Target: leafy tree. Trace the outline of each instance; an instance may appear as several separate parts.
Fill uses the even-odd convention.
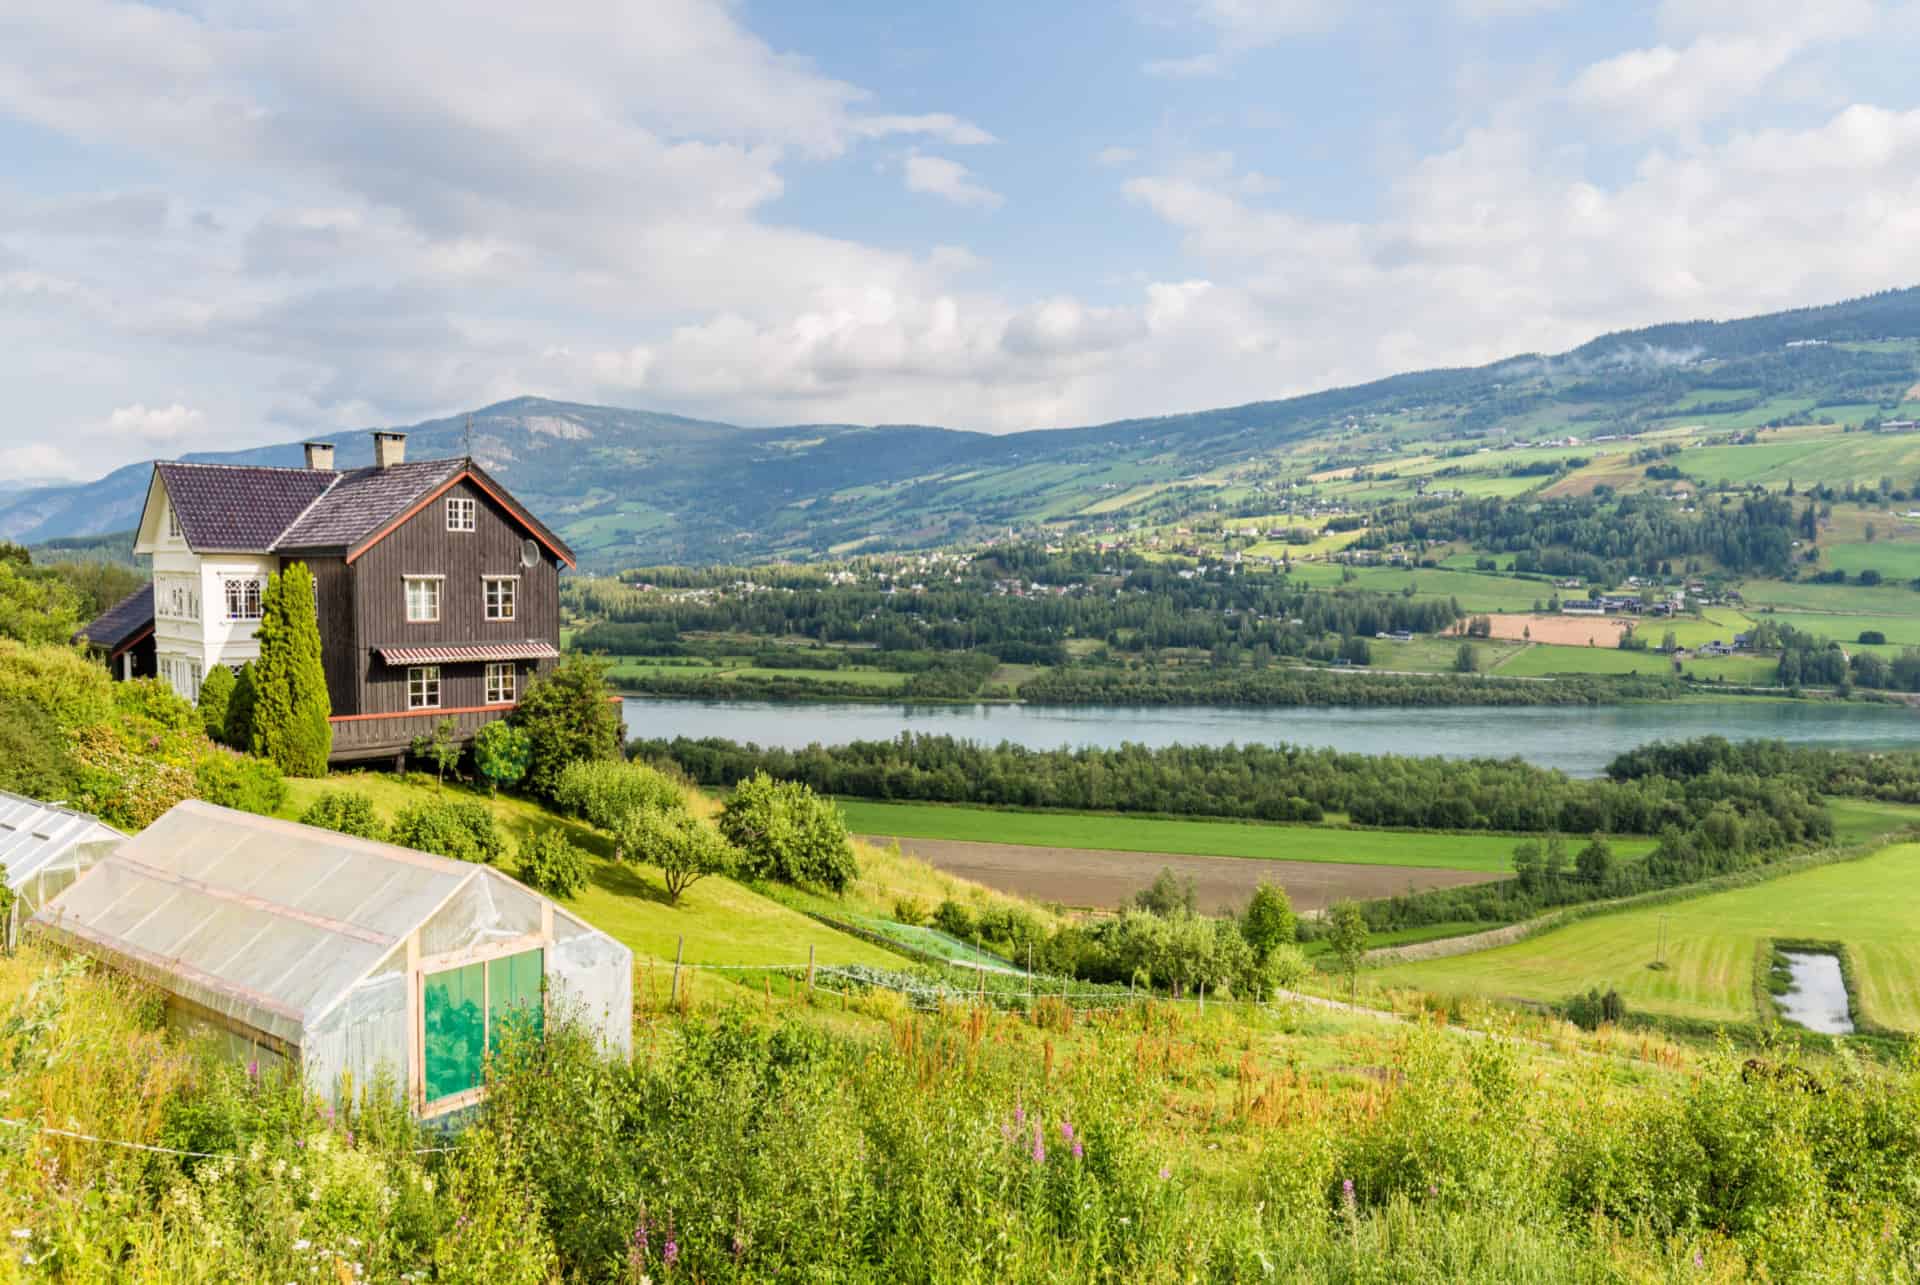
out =
[[[619,712],[610,698],[605,678],[607,662],[575,652],[560,661],[553,671],[534,680],[509,720],[527,733],[532,744],[526,780],[532,792],[551,799],[568,764],[581,761],[616,760],[621,756]]]
[[[552,793],[553,802],[560,808],[583,819],[595,827],[610,832],[616,830],[628,813],[640,810],[664,811],[684,807],[684,798],[679,786],[663,773],[643,763],[616,759],[575,761],[564,768]]]
[[[208,736],[215,741],[225,741],[230,708],[237,680],[234,670],[225,664],[216,664],[206,676],[202,684],[198,705],[199,713]]]
[[[404,809],[394,818],[389,837],[391,843],[470,862],[493,864],[506,854],[506,842],[497,827],[491,810],[481,803],[461,801],[433,801],[412,805]]]
[[[251,660],[243,664],[236,675],[234,687],[228,701],[223,741],[236,749],[250,746],[257,689],[257,665]]]
[[[349,835],[375,840],[386,839],[386,828],[379,818],[369,797],[362,793],[340,790],[328,790],[319,795],[300,816],[301,823]]]
[[[1296,933],[1296,917],[1289,898],[1281,886],[1262,881],[1257,887],[1241,919],[1241,930],[1253,952],[1256,961],[1265,962],[1276,948],[1294,941]]]
[[[0,636],[35,645],[65,645],[82,624],[80,597],[57,577],[22,566],[10,560],[0,560]]]
[[[622,858],[659,866],[669,900],[676,904],[689,886],[707,876],[730,873],[736,865],[736,853],[719,834],[681,807],[666,811],[639,809],[628,812],[615,833]]]
[[[533,832],[519,844],[517,870],[520,881],[538,891],[557,897],[570,897],[586,885],[588,874],[587,855],[568,839],[558,827],[548,826]]]
[[[943,900],[933,914],[933,926],[950,936],[964,941],[973,938],[977,929],[977,921],[971,910],[964,904],[951,898]]]
[[[1341,970],[1348,975],[1350,982],[1350,995],[1357,996],[1357,972],[1367,949],[1368,927],[1359,905],[1348,899],[1337,902],[1330,908],[1328,940],[1330,949]]]
[[[721,810],[719,824],[721,832],[742,854],[741,868],[748,876],[795,884],[813,884],[841,893],[859,874],[845,820],[832,804],[798,782],[777,782],[764,774],[758,774],[738,786]]]
[[[250,746],[255,754],[271,760],[290,776],[324,776],[331,745],[330,704],[322,662],[312,574],[304,563],[294,563],[270,577],[262,602],[262,616],[257,632],[261,652],[255,676]]]
[[[1470,674],[1479,672],[1480,662],[1477,650],[1471,643],[1462,642],[1456,652],[1453,666],[1455,673]]]
[[[1516,844],[1511,857],[1517,880],[1522,890],[1530,894],[1538,893],[1544,885],[1544,862],[1542,846],[1538,840],[1528,839]]]
[[[194,796],[214,804],[263,815],[273,815],[285,801],[288,791],[283,775],[271,761],[224,751],[216,751],[200,759],[195,766]]]
[[[1196,909],[1195,883],[1191,874],[1183,880],[1168,867],[1163,867],[1149,886],[1135,893],[1134,904],[1140,909],[1165,918],[1181,913],[1193,914]]]
[[[1579,852],[1575,860],[1576,872],[1583,881],[1593,888],[1604,888],[1611,882],[1615,865],[1615,856],[1604,835],[1595,835]]]
[[[510,788],[524,777],[531,759],[532,738],[522,729],[501,719],[484,726],[472,741],[476,769],[488,782],[490,793],[496,793],[502,787]]]
[[[430,734],[415,737],[410,750],[416,757],[425,758],[436,767],[438,781],[443,788],[447,770],[457,766],[464,750],[458,738],[458,723],[452,717],[437,720]]]

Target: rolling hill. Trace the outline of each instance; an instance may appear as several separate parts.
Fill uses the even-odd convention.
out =
[[[1478,368],[1425,371],[1278,401],[1094,426],[993,435],[928,426],[824,424],[753,428],[642,411],[520,397],[472,412],[473,453],[562,530],[591,568],[812,557],[985,539],[1012,526],[1095,530],[1238,505],[1426,451],[1432,479],[1450,475],[1445,462],[1521,442],[1618,440],[1687,426],[1708,448],[1739,433],[1794,423],[1868,426],[1920,416],[1907,400],[1920,378],[1920,287],[1832,305],[1727,322],[1693,321],[1607,335],[1560,356],[1521,355]],[[0,538],[33,543],[123,531],[135,522],[150,470],[142,462],[85,484],[0,491]],[[462,452],[467,414],[406,426],[416,456]],[[190,456],[190,460],[297,465],[298,443]],[[371,462],[370,436],[337,434],[343,464]],[[1516,494],[1523,474],[1491,479]]]

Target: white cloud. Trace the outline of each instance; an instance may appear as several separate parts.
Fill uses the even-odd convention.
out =
[[[1115,168],[1129,166],[1138,159],[1137,149],[1125,146],[1111,145],[1101,148],[1095,155],[1095,163],[1103,167]]]
[[[206,418],[203,412],[176,402],[164,407],[149,407],[141,403],[115,409],[110,414],[107,427],[110,433],[117,436],[132,436],[143,442],[159,445],[174,443],[198,433],[205,427]]]
[[[1003,196],[978,182],[967,167],[949,159],[927,155],[915,154],[907,157],[904,163],[905,182],[908,191],[936,195],[959,205],[993,209],[1003,204]]]
[[[862,118],[855,123],[854,130],[861,137],[878,138],[904,134],[923,134],[953,145],[969,146],[989,144],[997,141],[992,134],[971,123],[945,113],[937,113],[915,116],[878,116]]]
[[[1161,78],[1198,78],[1224,74],[1234,57],[1288,38],[1323,31],[1335,25],[1344,16],[1344,7],[1335,0],[1173,0],[1157,14],[1162,25],[1184,29],[1198,28],[1212,38],[1216,48],[1198,54],[1148,60],[1141,69],[1148,75]]]

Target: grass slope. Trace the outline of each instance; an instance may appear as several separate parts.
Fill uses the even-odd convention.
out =
[[[1440,992],[1554,1001],[1593,986],[1617,988],[1632,1008],[1683,1017],[1738,1021],[1754,1018],[1753,981],[1757,944],[1764,938],[1806,938],[1843,941],[1853,955],[1864,1013],[1879,1025],[1920,1031],[1920,903],[1902,892],[1920,879],[1920,842],[1890,846],[1868,858],[1817,868],[1753,886],[1621,914],[1599,916],[1492,951],[1383,969],[1377,977],[1381,983]],[[1652,969],[1664,919],[1666,970]]]
[[[1352,830],[1333,827],[1170,819],[1062,812],[1020,812],[938,805],[840,800],[851,829],[860,834],[1093,849],[1296,861],[1339,862],[1496,872],[1509,871],[1515,839],[1503,835]],[[1653,847],[1650,840],[1616,840],[1615,853],[1625,858],[1642,856]]]

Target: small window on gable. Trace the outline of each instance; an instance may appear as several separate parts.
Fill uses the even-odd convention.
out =
[[[166,505],[168,539],[178,541],[183,539],[179,524],[177,511],[169,501]]]
[[[474,531],[476,522],[476,502],[473,498],[456,496],[446,499],[446,523],[448,531]]]

